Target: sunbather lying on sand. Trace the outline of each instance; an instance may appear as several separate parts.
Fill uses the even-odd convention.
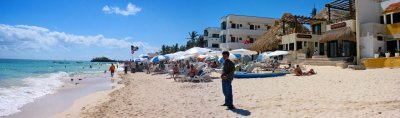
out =
[[[300,67],[298,66],[300,65],[297,65],[294,71],[295,76],[300,76],[313,75],[317,73],[312,69],[309,69],[311,70],[306,73],[303,73]]]

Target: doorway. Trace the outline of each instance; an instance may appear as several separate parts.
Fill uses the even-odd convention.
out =
[[[325,47],[324,43],[319,43],[319,54],[321,55],[325,55]]]
[[[338,41],[332,41],[328,42],[328,48],[327,53],[328,51],[328,57],[337,57],[338,55],[337,56],[338,50],[337,51],[338,48],[337,47]]]
[[[389,54],[392,56],[394,56],[395,51],[396,53],[397,44],[397,40],[393,40],[391,41],[387,41],[386,45],[387,43],[387,51],[391,53]]]

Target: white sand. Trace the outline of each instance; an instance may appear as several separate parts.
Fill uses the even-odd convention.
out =
[[[238,109],[233,111],[225,110],[225,107],[219,106],[225,101],[222,93],[220,80],[215,78],[213,82],[204,83],[176,82],[170,79],[165,79],[167,75],[156,75],[152,76],[141,73],[129,74],[123,81],[126,86],[111,92],[110,91],[97,93],[83,98],[75,102],[74,106],[69,110],[57,115],[56,117],[175,117],[241,117],[245,116],[254,117],[391,117],[396,118],[400,117],[400,69],[372,69],[360,71],[325,66],[312,67],[317,71],[317,75],[301,77],[297,77],[292,75],[288,75],[281,77],[258,79],[236,79],[233,81],[234,103]]]

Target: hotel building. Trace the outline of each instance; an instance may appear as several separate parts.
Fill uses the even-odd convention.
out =
[[[207,48],[208,48],[215,51],[220,51],[221,49],[219,48],[220,44],[220,40],[219,36],[220,32],[220,28],[214,27],[209,27],[205,29],[203,34],[205,43],[204,47]]]
[[[220,43],[219,46],[222,51],[226,51],[236,49],[245,48],[243,49],[248,49],[250,45],[256,41],[258,39],[273,26],[276,20],[276,19],[272,18],[260,17],[251,16],[235,15],[229,14],[231,15],[224,16],[222,17],[221,22],[221,30],[219,34],[220,39]],[[244,42],[248,42],[249,43],[244,43]]]

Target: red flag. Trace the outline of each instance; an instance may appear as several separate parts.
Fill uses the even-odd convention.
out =
[[[246,39],[246,40],[243,41],[244,44],[249,44],[250,42],[250,41]]]

